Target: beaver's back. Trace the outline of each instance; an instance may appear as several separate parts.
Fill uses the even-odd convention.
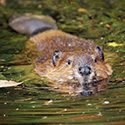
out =
[[[96,46],[94,42],[90,40],[86,40],[81,38],[79,38],[73,35],[71,35],[67,33],[65,33],[59,30],[49,30],[47,31],[46,31],[42,33],[40,33],[31,37],[29,41],[27,43],[26,48],[28,52],[31,56],[32,58],[34,57],[43,56],[47,58],[50,58],[53,53],[55,50],[59,50],[65,52],[82,51],[85,53],[95,54],[95,49],[94,49]]]

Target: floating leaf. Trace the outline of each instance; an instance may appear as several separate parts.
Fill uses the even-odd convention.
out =
[[[9,87],[11,87],[16,86],[22,84],[22,82],[16,83],[18,82],[13,81],[1,80],[0,81],[0,88]]]
[[[120,44],[115,42],[111,42],[106,44],[109,46],[116,47],[123,46],[125,44]]]
[[[79,7],[78,12],[83,13],[87,13],[88,11],[88,10],[84,8],[80,8]]]
[[[43,104],[45,105],[49,105],[53,103],[53,100],[48,100],[50,101],[47,101]]]

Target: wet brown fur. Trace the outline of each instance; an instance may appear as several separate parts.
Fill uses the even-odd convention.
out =
[[[26,48],[29,55],[31,54],[31,57],[36,57],[43,56],[44,58],[44,55],[47,59],[50,58],[55,50],[59,50],[63,52],[67,52],[82,51],[85,53],[95,54],[95,50],[92,49],[95,48],[96,45],[95,44],[93,41],[89,40],[82,39],[77,37],[61,31],[59,30],[49,30],[31,37],[29,41],[27,43]]]
[[[35,70],[39,75],[48,79],[48,81],[54,83],[49,85],[54,87],[55,88],[59,88],[56,90],[63,92],[74,93],[78,93],[76,92],[81,90],[79,90],[80,86],[81,85],[70,77],[72,73],[72,66],[67,66],[65,63],[68,56],[78,56],[86,54],[89,55],[96,57],[98,61],[96,64],[92,64],[97,73],[97,77],[99,81],[100,80],[108,79],[108,76],[111,75],[112,71],[111,67],[104,61],[101,61],[98,53],[95,51],[96,45],[93,41],[80,38],[77,37],[63,32],[59,30],[49,30],[44,32],[33,36],[27,41],[26,50],[27,54],[32,60],[35,66]],[[62,58],[59,60],[56,67],[53,66],[51,60],[53,54],[55,50],[59,50],[64,53],[63,54]],[[107,83],[105,82],[103,82],[102,87],[100,83],[99,86],[94,87],[90,85],[91,90],[92,89],[94,88],[94,91],[99,91],[103,90]],[[61,80],[62,78],[62,82]]]

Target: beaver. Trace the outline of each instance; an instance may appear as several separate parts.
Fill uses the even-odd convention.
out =
[[[51,84],[48,85],[52,87],[53,87],[55,91],[65,92],[70,94],[73,95],[80,95],[89,96],[101,91],[106,87],[108,78],[112,74],[112,70],[110,65],[105,61],[104,54],[102,48],[97,45],[91,40],[80,38],[74,35],[69,34],[62,31],[57,28],[56,23],[51,17],[45,16],[41,16],[28,14],[24,14],[24,15],[13,16],[10,20],[8,25],[16,31],[20,33],[28,35],[30,37],[28,41],[26,43],[25,51],[27,55],[31,58],[32,62],[33,63],[35,72],[43,78],[47,79]]]

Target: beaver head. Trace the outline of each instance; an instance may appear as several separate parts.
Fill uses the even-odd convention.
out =
[[[100,84],[100,82],[108,78],[109,74],[110,76],[112,72],[111,68],[105,61],[103,52],[101,48],[97,46],[95,49],[94,55],[93,53],[91,53],[82,51],[64,52],[63,52],[59,50],[55,50],[51,56],[51,58],[41,63],[42,58],[37,59],[37,60],[35,63],[36,67],[35,69],[38,74],[42,76],[44,76],[57,87],[58,86],[61,91],[66,91],[70,93],[82,94],[83,95],[88,96],[94,94],[102,89],[102,88],[97,89]],[[67,87],[67,91],[66,89]]]

